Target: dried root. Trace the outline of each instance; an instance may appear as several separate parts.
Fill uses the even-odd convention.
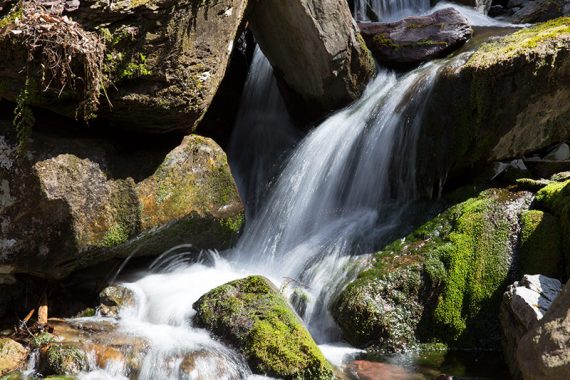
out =
[[[67,17],[60,15],[64,7],[55,7],[47,8],[42,5],[54,5],[40,0],[22,0],[19,6],[22,7],[21,18],[15,20],[14,25],[9,29],[10,37],[24,47],[28,53],[26,70],[29,79],[30,71],[39,69],[41,92],[55,92],[59,97],[65,91],[70,91],[78,95],[81,100],[76,112],[76,118],[87,120],[94,118],[98,109],[100,95],[104,88],[106,80],[104,73],[104,61],[105,45],[97,34],[83,30],[81,26]]]

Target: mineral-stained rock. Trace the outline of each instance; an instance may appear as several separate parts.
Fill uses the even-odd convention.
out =
[[[360,23],[359,27],[366,43],[372,52],[383,65],[402,67],[415,65],[428,60],[446,55],[463,45],[471,36],[473,31],[466,18],[453,8],[447,8],[435,12],[427,16],[409,17],[393,23]]]
[[[194,322],[197,326],[205,328],[237,348],[244,355],[254,373],[288,379],[331,379],[333,374],[330,366],[301,322],[269,280],[259,276],[251,276],[218,287],[201,297],[193,306],[197,312]]]
[[[301,114],[303,119],[313,121],[322,117],[331,111],[344,106],[358,98],[375,72],[375,64],[354,23],[346,1],[316,0],[266,0],[253,2],[250,25],[260,46],[274,68],[290,108],[297,115]]]

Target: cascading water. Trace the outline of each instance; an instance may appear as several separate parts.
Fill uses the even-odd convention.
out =
[[[264,274],[291,296],[299,290],[309,297],[302,317],[318,343],[325,344],[339,340],[338,332],[328,310],[332,297],[351,278],[359,264],[359,254],[369,253],[400,224],[400,216],[406,204],[417,196],[415,177],[416,148],[423,107],[439,71],[445,65],[444,61],[432,62],[404,75],[381,69],[360,100],[332,116],[309,134],[292,150],[299,137],[288,118],[269,63],[257,49],[247,83],[230,152],[230,157],[240,190],[250,209],[247,226],[235,249],[219,255],[215,253],[206,254],[209,259],[189,264],[186,258],[193,254],[179,254],[188,247],[176,247],[164,255],[140,280],[124,284],[136,294],[135,305],[122,311],[115,327],[119,333],[143,338],[147,345],[141,352],[138,379],[237,379],[254,377],[242,357],[212,338],[204,330],[192,328],[193,304],[204,293],[226,282],[252,274]],[[80,376],[85,379],[126,379],[129,375],[122,361],[110,361],[104,366],[90,362],[91,371]],[[325,355],[338,364],[344,351],[323,345]],[[386,9],[374,4],[379,12],[391,17],[408,6]],[[111,323],[107,318],[74,319],[73,323]],[[191,357],[193,365],[188,371],[184,363]],[[281,168],[279,176],[275,168]]]
[[[430,0],[354,0],[354,16],[356,20],[360,22],[364,21],[383,22],[388,22],[398,20],[408,16],[420,14],[430,9]]]

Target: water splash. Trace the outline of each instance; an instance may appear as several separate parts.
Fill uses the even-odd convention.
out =
[[[430,0],[354,0],[354,18],[359,22],[365,22],[369,21],[376,22],[388,22],[400,20],[406,17],[423,13],[430,9]]]

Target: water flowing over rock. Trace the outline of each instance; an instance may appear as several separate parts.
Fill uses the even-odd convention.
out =
[[[261,48],[273,66],[289,107],[300,120],[307,121],[314,121],[333,111],[346,105],[359,97],[375,72],[375,64],[358,31],[345,1],[314,0],[265,0],[254,3],[250,19],[250,25]]]
[[[203,296],[193,305],[197,312],[194,322],[197,326],[205,328],[232,344],[244,354],[253,371],[257,373],[287,379],[332,379],[332,370],[301,321],[289,307],[276,288],[266,278],[253,276],[238,280],[216,288]]]
[[[187,137],[173,151],[170,141],[163,147],[138,151],[121,148],[99,138],[81,135],[72,130],[50,131],[48,123],[31,136],[25,156],[18,158],[17,145],[13,126],[5,119],[0,124],[0,273],[26,273],[50,277],[64,277],[72,271],[113,257],[126,257],[136,250],[139,255],[158,255],[175,244],[188,243],[201,248],[222,248],[230,245],[241,223],[243,210],[223,152],[212,140],[192,135]],[[136,241],[127,246],[123,244],[136,237]]]
[[[425,16],[409,17],[397,22],[385,24],[381,23],[360,23],[359,27],[366,43],[381,64],[389,66],[401,67],[412,66],[434,58],[441,57],[455,50],[464,44],[471,36],[473,31],[466,18],[453,8],[447,8]]]
[[[522,337],[534,326],[540,321],[560,292],[562,288],[562,284],[558,280],[541,275],[524,275],[522,280],[510,285],[504,294],[501,306],[500,318],[503,335],[503,346],[507,363],[513,376],[517,379],[521,377],[516,357],[516,352]]]
[[[525,380],[551,379],[556,380],[567,379],[570,375],[570,359],[568,353],[568,347],[570,347],[570,303],[570,281],[564,287],[552,303],[542,319],[533,325],[528,333],[521,338],[516,353],[517,362],[522,376]]]
[[[452,0],[452,2],[463,5],[470,6],[474,8],[483,14],[487,14],[493,2],[492,0]]]
[[[115,127],[147,132],[160,133],[175,130],[190,131],[205,113],[225,73],[231,51],[247,4],[245,0],[206,1],[198,0],[173,1],[167,0],[117,1],[85,0],[78,2],[78,7],[64,9],[64,0],[56,0],[45,4],[48,21],[62,14],[78,22],[77,28],[84,30],[104,43],[104,73],[107,79],[105,94],[101,94],[99,118],[107,120]],[[16,17],[6,16],[0,22],[0,49],[2,56],[0,63],[0,96],[15,101],[27,82],[28,93],[26,101],[30,104],[43,107],[75,118],[75,109],[80,101],[77,94],[67,89],[59,96],[60,88],[50,88],[50,92],[43,90],[47,83],[43,83],[39,72],[41,57],[37,56],[27,65],[28,54],[18,38]],[[83,76],[82,67],[73,67],[77,76]]]
[[[418,172],[429,178],[435,169],[435,178],[460,178],[472,172],[468,170],[484,163],[521,157],[570,139],[570,105],[567,100],[570,96],[570,18],[561,18],[518,31],[483,45],[462,65],[451,65],[444,70],[439,80],[435,85],[426,112],[426,125],[420,138],[423,143],[417,155],[420,159]]]
[[[416,343],[437,341],[454,346],[478,348],[498,347],[499,333],[497,317],[502,293],[509,282],[509,275],[516,248],[520,213],[529,207],[531,194],[526,192],[512,193],[503,189],[490,189],[448,209],[403,239],[395,241],[373,256],[369,269],[362,272],[341,294],[332,307],[333,314],[348,341],[360,347],[376,347],[389,351],[413,348]]]

